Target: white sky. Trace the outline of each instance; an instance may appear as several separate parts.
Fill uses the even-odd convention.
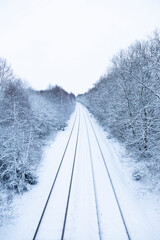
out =
[[[12,67],[15,74],[29,82],[31,86],[37,89],[44,89],[51,83],[60,85],[67,90],[76,93],[82,93],[92,86],[106,70],[113,55],[117,53],[120,49],[125,48],[136,40],[144,38],[157,28],[160,28],[160,0],[0,0],[0,57],[4,57]]]

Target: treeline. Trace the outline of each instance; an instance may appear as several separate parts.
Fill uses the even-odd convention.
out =
[[[36,169],[41,158],[42,148],[46,142],[46,138],[51,134],[54,135],[59,130],[64,130],[67,124],[67,121],[74,109],[75,105],[75,97],[73,94],[69,94],[60,87],[56,86],[54,87],[50,86],[49,89],[42,91],[36,91],[29,87],[22,80],[15,77],[11,68],[4,59],[0,59],[0,193],[0,224],[6,215],[4,211],[8,211],[8,206],[7,202],[11,203],[12,195],[16,193],[22,193],[30,188],[30,186],[37,183]]]
[[[111,65],[106,74],[97,82],[93,88],[89,90],[86,94],[78,96],[79,101],[83,102],[96,117],[107,131],[114,137],[125,144],[127,150],[138,163],[143,162],[140,171],[143,177],[151,176],[151,180],[160,176],[160,96],[160,35],[158,31],[155,31],[152,35],[145,40],[141,41],[137,41],[128,48],[128,49],[120,51],[121,52],[112,58]],[[159,184],[159,181],[154,181],[154,184]]]

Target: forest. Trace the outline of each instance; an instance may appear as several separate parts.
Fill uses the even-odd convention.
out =
[[[160,184],[159,180],[160,176],[160,99],[160,34],[158,30],[156,30],[149,36],[145,40],[137,41],[124,50],[122,50],[112,58],[110,66],[107,70],[105,75],[101,77],[99,81],[86,93],[77,97],[77,100],[84,104],[96,118],[111,137],[117,139],[125,148],[128,156],[130,156],[133,160],[134,170],[131,176],[136,180],[140,180],[146,184],[150,190],[160,190]]]
[[[25,82],[15,76],[12,69],[7,63],[5,59],[0,58],[0,134],[0,193],[0,225],[5,223],[12,215],[12,207],[13,199],[16,194],[22,194],[38,182],[36,174],[36,170],[41,160],[43,148],[46,145],[48,136],[52,136],[52,140],[56,135],[57,131],[63,131],[67,125],[68,120],[75,107],[75,96],[66,92],[65,90],[58,86],[49,86],[47,90],[38,91],[33,89]]]

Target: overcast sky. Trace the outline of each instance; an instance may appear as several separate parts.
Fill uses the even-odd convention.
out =
[[[125,48],[136,40],[145,38],[149,34],[157,28],[160,29],[160,0],[0,0],[0,57],[6,58],[9,64],[11,64],[15,74],[29,82],[31,86],[37,89],[44,89],[51,83],[60,85],[68,91],[76,94],[84,92],[94,84],[105,72],[113,55],[117,53],[120,49]]]

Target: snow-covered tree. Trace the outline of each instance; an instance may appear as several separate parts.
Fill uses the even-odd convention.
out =
[[[143,41],[137,41],[127,49],[122,51],[112,58],[111,66],[106,74],[96,83],[94,87],[85,94],[78,97],[79,101],[83,102],[97,118],[105,129],[113,136],[124,142],[126,147],[139,162],[143,160],[147,163],[145,167],[149,169],[149,173],[154,172],[154,173],[159,171],[160,155],[160,151],[159,147],[160,141],[160,66],[160,35],[158,31],[155,31],[150,38]]]

